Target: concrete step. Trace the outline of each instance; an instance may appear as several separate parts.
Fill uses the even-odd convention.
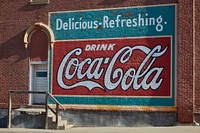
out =
[[[61,120],[58,124],[58,129],[56,123],[57,122],[48,121],[48,129],[54,129],[61,130],[65,130],[69,128],[72,128],[74,126],[72,125],[68,125],[67,120]]]
[[[48,129],[54,129],[55,131],[56,127],[56,122],[54,122],[48,121]]]
[[[50,111],[48,113],[48,128],[51,129],[57,129],[61,129],[61,130],[65,128],[65,125],[67,125],[67,121],[64,121],[60,119],[63,117],[59,116],[58,117],[58,128],[57,127],[56,121],[56,117],[55,114]]]
[[[56,117],[52,116],[54,117],[51,116],[49,117],[48,118],[48,128],[50,129],[65,130],[69,128],[72,128],[74,126],[72,125],[68,125],[68,121],[67,120],[63,120],[62,121],[61,116],[59,116],[58,123],[58,128],[56,122]]]
[[[60,121],[59,125],[58,126],[58,130],[65,130],[67,128],[65,128],[67,124],[67,121],[62,121],[64,120]]]
[[[23,107],[30,108],[44,108],[44,110],[46,106],[44,105],[27,105]]]
[[[66,130],[67,129],[73,127],[73,125],[68,125],[68,124],[67,120],[62,120],[62,118],[59,114],[58,119],[58,126],[57,128],[56,119],[56,115],[50,110],[48,110],[48,129]],[[45,113],[45,109],[44,106],[37,106],[39,105],[36,106],[22,107],[18,109],[14,109],[13,112],[15,112],[16,111],[22,113],[20,114],[25,114],[29,116],[30,115],[34,115],[43,116],[43,118],[44,118],[46,111]]]
[[[62,120],[59,122],[59,126],[67,125],[68,123],[68,121],[66,120]]]
[[[53,114],[49,114],[48,112],[48,120],[54,122],[56,122],[56,116]],[[58,122],[60,122],[62,118],[59,114],[58,118]]]
[[[58,130],[65,130],[69,128],[72,128],[74,126],[72,125],[68,125],[68,124],[67,120],[61,120],[58,127]]]
[[[17,111],[21,113],[22,114],[34,115],[38,115],[43,114],[45,113],[45,109],[43,108],[18,108],[20,109],[15,109],[12,111]]]

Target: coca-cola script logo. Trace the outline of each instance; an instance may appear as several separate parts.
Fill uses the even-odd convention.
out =
[[[54,75],[54,80],[56,80],[56,85],[54,82],[54,86],[56,89],[55,93],[65,94],[70,95],[76,94],[77,95],[88,95],[89,93],[92,95],[104,95],[108,93],[107,95],[121,95],[119,94],[128,95],[132,95],[134,96],[137,95],[132,93],[136,92],[140,95],[150,93],[149,95],[159,95],[154,93],[161,88],[161,93],[168,93],[163,95],[170,95],[170,53],[170,38],[165,38],[159,38],[135,39],[113,40],[106,40],[74,42],[61,42],[55,45],[56,49],[59,53],[54,55],[62,55],[59,64],[58,61],[58,57],[54,56],[54,61],[56,62],[54,66],[54,72],[56,69],[56,75]]]

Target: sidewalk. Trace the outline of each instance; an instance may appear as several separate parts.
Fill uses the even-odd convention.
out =
[[[200,133],[200,126],[175,126],[171,127],[78,127],[70,128],[66,130],[52,130],[36,129],[32,129],[14,128],[9,129],[5,128],[0,128],[0,133]]]

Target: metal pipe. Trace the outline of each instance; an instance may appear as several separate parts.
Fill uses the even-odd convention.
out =
[[[45,129],[48,129],[48,95],[49,97],[48,92],[46,92],[46,97],[45,101],[46,99],[45,104],[45,113],[46,111],[45,120]]]
[[[11,92],[9,90],[8,95],[9,100],[8,105],[8,128],[11,128],[11,115],[12,109],[12,105]]]

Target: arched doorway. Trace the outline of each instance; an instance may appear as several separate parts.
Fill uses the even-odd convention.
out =
[[[54,42],[54,37],[53,33],[50,28],[46,25],[42,23],[36,23],[35,25],[30,27],[26,32],[24,38],[25,47],[28,51],[29,55],[29,57],[30,75],[29,90],[34,91],[48,91],[48,63],[49,51],[52,47]],[[45,102],[45,95],[41,94],[31,94],[30,97],[29,103],[32,104],[44,104]]]

